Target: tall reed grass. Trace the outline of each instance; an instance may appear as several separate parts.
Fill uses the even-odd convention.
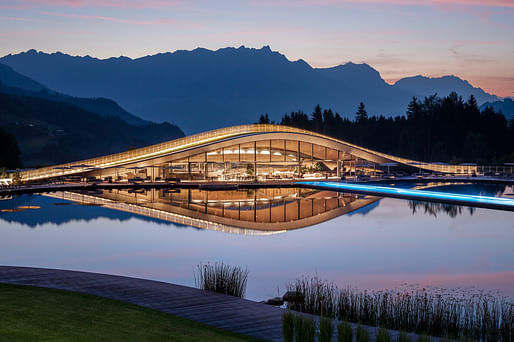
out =
[[[329,282],[316,277],[309,278],[305,276],[286,286],[289,291],[298,291],[305,294],[305,301],[297,303],[288,303],[288,308],[313,314],[329,316],[345,321],[357,322],[368,325],[381,326],[391,329],[403,331],[410,331],[434,336],[454,338],[468,338],[511,342],[514,338],[514,302],[504,297],[494,295],[481,292],[475,293],[459,293],[458,289],[442,291],[429,291],[423,288],[403,289],[376,291],[361,291],[349,287],[341,289]]]
[[[338,334],[337,341],[340,342],[352,342],[353,340],[353,330],[349,323],[342,321],[338,326]]]
[[[376,337],[376,341],[379,342],[392,342],[392,338],[387,329],[380,327],[377,332]]]
[[[319,328],[318,341],[321,342],[328,342],[332,341],[332,339],[334,331],[334,327],[331,319],[326,317],[321,317],[320,320],[319,324]]]
[[[399,332],[398,336],[396,341],[399,342],[412,342],[411,336],[410,338],[405,332]]]
[[[370,342],[371,340],[368,330],[365,328],[363,328],[360,324],[357,326],[356,333],[356,341],[359,342]]]
[[[302,330],[302,342],[313,342],[315,341],[316,333],[316,321],[311,317],[303,317]]]
[[[208,291],[226,294],[237,297],[244,298],[246,290],[248,275],[248,270],[237,266],[232,266],[221,263],[212,264],[198,264],[194,273],[196,287]]]
[[[292,311],[288,311],[284,313],[283,312],[282,321],[282,331],[284,342],[293,342],[294,337],[295,335],[294,330],[295,332],[295,318],[291,312]]]
[[[303,324],[304,320],[303,316],[299,314],[296,314],[294,319],[295,337],[295,342],[303,342],[305,341],[304,334],[304,328]]]

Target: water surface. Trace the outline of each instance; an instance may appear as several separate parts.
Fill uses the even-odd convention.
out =
[[[232,265],[246,266],[250,271],[247,294],[250,299],[261,300],[284,293],[285,284],[302,275],[316,275],[333,281],[340,286],[353,286],[365,289],[393,288],[406,283],[424,286],[457,287],[475,287],[488,290],[499,290],[514,297],[514,214],[509,212],[413,202],[396,199],[380,199],[348,213],[308,227],[270,235],[232,234],[180,225],[104,207],[84,205],[54,205],[68,202],[61,199],[37,195],[23,196],[0,201],[0,208],[5,209],[26,205],[41,207],[12,213],[0,212],[0,264],[68,269],[125,275],[166,281],[190,286],[194,285],[193,268],[199,263],[222,261]],[[486,195],[507,196],[514,191],[511,187],[480,185],[455,185],[448,187],[438,187],[434,190]]]

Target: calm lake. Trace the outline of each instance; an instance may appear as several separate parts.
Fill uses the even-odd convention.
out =
[[[162,190],[138,192],[59,193],[40,195],[26,195],[0,200],[0,264],[79,270],[132,276],[194,286],[194,268],[200,263],[224,262],[231,265],[249,267],[247,299],[262,300],[284,293],[286,284],[303,275],[321,277],[343,287],[348,286],[372,290],[410,285],[482,289],[514,296],[514,213],[502,211],[422,203],[403,200],[372,198],[353,195],[295,189],[266,190],[222,192],[183,191],[179,193],[167,193]],[[495,185],[466,185],[432,186],[432,190],[513,198],[513,188]],[[195,217],[195,227],[168,221],[189,216]],[[238,222],[243,229],[223,229],[225,222]]]

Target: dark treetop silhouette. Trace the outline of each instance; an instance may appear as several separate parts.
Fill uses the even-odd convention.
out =
[[[443,98],[433,95],[420,100],[413,97],[408,106],[405,116],[388,117],[378,116],[368,117],[364,104],[360,104],[353,120],[345,118],[329,109],[323,109],[317,105],[310,117],[302,111],[292,112],[283,116],[280,124],[311,130],[348,141],[358,145],[393,155],[398,155],[417,160],[449,162],[471,162],[501,164],[514,161],[514,120],[507,121],[504,115],[496,112],[489,106],[480,111],[473,95],[466,102],[454,92]],[[263,114],[259,121],[265,123],[270,118]]]

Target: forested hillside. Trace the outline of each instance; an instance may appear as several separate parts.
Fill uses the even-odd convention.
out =
[[[48,100],[39,98],[0,93],[0,127],[16,137],[21,151],[21,157],[25,166],[33,166],[71,161],[123,151],[129,148],[139,147],[177,138],[184,135],[180,128],[168,123],[157,124],[153,123],[141,126],[133,126],[117,117],[104,117],[84,110],[68,103]]]
[[[323,109],[318,105],[310,116],[301,111],[294,112],[284,115],[279,123],[285,125],[292,126],[315,131],[382,152],[428,162],[476,162],[484,164],[501,164],[505,162],[514,162],[514,120],[508,121],[503,114],[495,112],[490,106],[481,111],[472,95],[466,102],[454,92],[445,97],[431,96],[420,100],[414,97],[409,104],[405,115],[393,117],[375,116],[368,116],[363,102],[357,109],[354,119],[345,118],[330,109]],[[259,122],[269,122],[269,117],[262,115]]]

